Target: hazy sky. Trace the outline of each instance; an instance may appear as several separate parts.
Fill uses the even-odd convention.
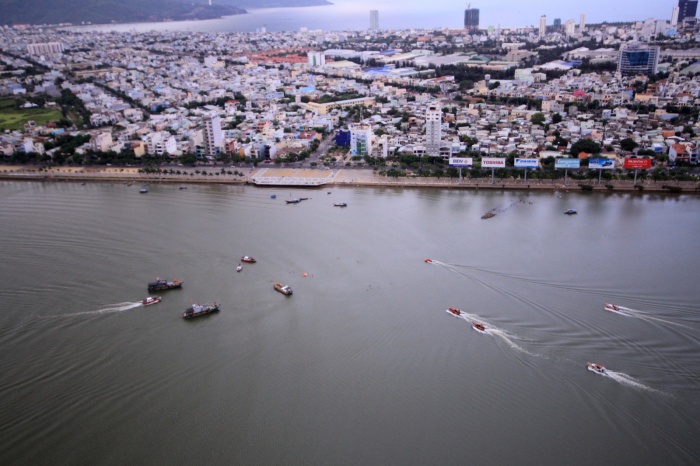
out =
[[[504,27],[538,25],[540,16],[547,15],[547,24],[552,24],[553,18],[561,18],[563,23],[573,18],[578,23],[581,13],[586,13],[588,23],[595,23],[604,21],[627,21],[642,20],[650,17],[670,20],[673,7],[677,5],[677,0],[473,0],[471,6],[480,10],[480,27],[500,25]],[[468,2],[458,2],[446,0],[328,0],[337,5],[350,9],[376,9],[386,14],[398,13],[402,11],[411,12],[421,11],[448,12],[455,16],[462,16]]]

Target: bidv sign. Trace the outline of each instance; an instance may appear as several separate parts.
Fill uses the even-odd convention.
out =
[[[459,167],[463,167],[471,169],[473,165],[473,159],[471,158],[463,158],[451,157],[449,160],[449,165],[452,166]]]
[[[515,168],[529,168],[534,169],[538,168],[539,164],[537,159],[531,158],[516,158],[515,161],[515,165],[514,163]]]
[[[481,163],[482,168],[504,168],[506,165],[506,158],[483,157]]]

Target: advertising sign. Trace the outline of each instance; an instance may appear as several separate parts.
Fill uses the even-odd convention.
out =
[[[450,157],[449,161],[449,165],[451,166],[460,167],[465,167],[471,169],[473,165],[473,160],[471,157],[467,158],[454,157]]]
[[[614,169],[614,161],[609,159],[596,158],[594,159],[589,159],[589,169]]]
[[[580,160],[572,158],[557,158],[555,161],[555,169],[576,169],[580,168]]]
[[[652,165],[652,160],[648,158],[625,158],[623,167],[626,169],[650,169]]]
[[[515,168],[538,168],[539,166],[538,160],[533,158],[516,158],[515,161],[515,165],[514,163]]]
[[[506,165],[506,159],[504,158],[487,157],[483,157],[481,162],[482,168],[504,168]]]

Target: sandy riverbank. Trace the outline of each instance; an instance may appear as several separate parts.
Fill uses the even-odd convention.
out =
[[[431,178],[411,177],[391,178],[377,175],[372,169],[344,169],[332,170],[258,167],[254,168],[241,168],[236,175],[221,172],[221,168],[211,167],[179,168],[181,174],[153,174],[139,173],[139,168],[129,167],[59,167],[48,170],[42,170],[37,167],[14,165],[0,166],[0,179],[53,182],[97,182],[120,183],[184,183],[253,184],[262,179],[270,180],[267,186],[288,186],[306,179],[322,180],[322,186],[353,186],[411,188],[471,189],[502,190],[534,190],[538,191],[581,190],[580,184],[590,185],[593,191],[672,192],[669,186],[677,186],[684,193],[700,194],[700,183],[669,181],[665,182],[645,181],[638,181],[637,185],[642,186],[643,190],[637,189],[632,180],[602,180],[599,184],[597,179],[584,181],[568,179],[566,183],[562,180],[512,179],[466,178],[461,181],[456,178]]]

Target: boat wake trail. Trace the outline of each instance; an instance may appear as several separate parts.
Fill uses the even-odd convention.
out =
[[[652,316],[651,314],[647,312],[626,307],[617,305],[614,309],[607,305],[603,308],[610,312],[624,316],[629,317],[640,319],[649,322],[656,322],[668,324],[687,328],[691,328],[686,325],[671,321]]]
[[[143,306],[142,302],[126,302],[113,304],[97,310],[66,314],[59,316],[53,316],[56,317],[71,317],[85,315],[89,315],[104,314],[127,311],[135,308]]]
[[[482,318],[474,314],[470,314],[463,311],[462,310],[460,315],[456,315],[446,309],[447,313],[466,322],[474,330],[480,333],[494,336],[501,339],[511,348],[531,356],[538,356],[530,352],[518,345],[514,340],[520,340],[520,338],[487,322]],[[479,322],[484,324],[485,328],[484,330],[480,330],[473,327],[472,322]]]
[[[621,384],[629,386],[638,389],[658,393],[663,393],[658,390],[652,388],[638,381],[632,377],[626,374],[619,372],[617,372],[606,369],[605,374],[610,378]]]

